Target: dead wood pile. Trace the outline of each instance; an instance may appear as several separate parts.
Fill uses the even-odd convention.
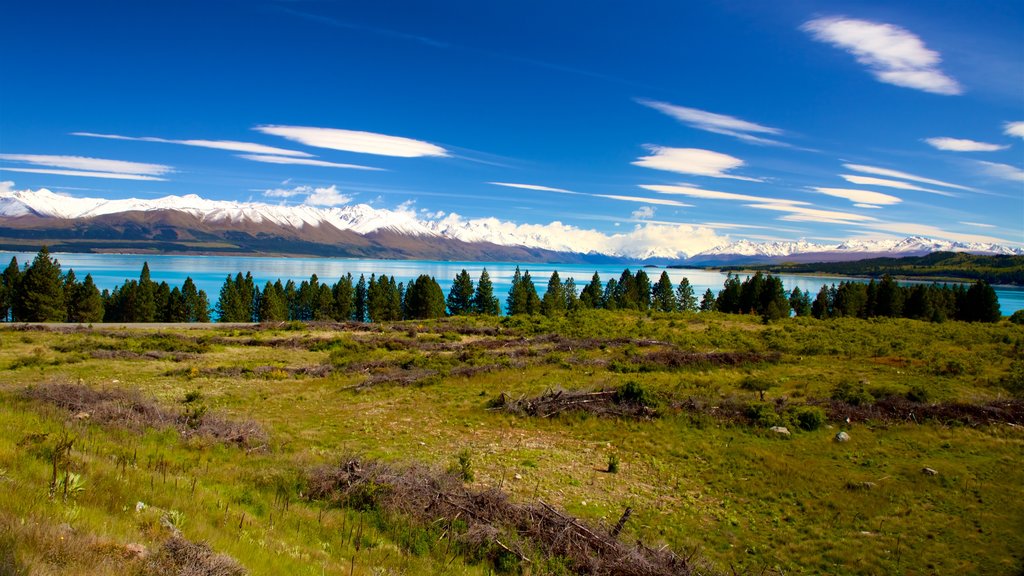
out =
[[[573,391],[561,389],[555,389],[533,398],[524,397],[514,398],[502,393],[491,405],[492,410],[500,409],[512,413],[546,418],[565,412],[579,411],[601,416],[640,418],[653,418],[658,416],[658,412],[646,402],[623,397],[621,389],[590,391]]]
[[[532,563],[539,554],[549,558],[563,558],[579,574],[631,576],[690,575],[716,573],[707,563],[691,554],[686,558],[664,547],[655,549],[642,543],[628,544],[611,535],[611,529],[591,525],[564,513],[542,501],[515,503],[500,489],[474,490],[466,487],[454,474],[433,472],[423,466],[395,467],[373,461],[345,459],[340,465],[316,469],[309,474],[307,497],[361,510],[370,509],[401,516],[421,526],[447,526],[447,532],[459,521],[464,528],[455,538],[469,547],[486,546],[515,555],[523,565]]]

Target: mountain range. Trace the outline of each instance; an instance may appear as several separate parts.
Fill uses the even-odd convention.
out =
[[[707,266],[727,264],[842,261],[887,256],[918,256],[942,250],[983,254],[1024,254],[1024,249],[993,244],[953,242],[914,236],[901,239],[851,240],[837,244],[820,244],[803,241],[757,243],[745,240],[728,243],[691,255],[668,247],[633,242],[623,235],[606,236],[555,223],[544,226],[518,225],[493,218],[465,219],[455,214],[425,216],[406,206],[392,210],[357,204],[325,208],[306,205],[276,205],[264,203],[209,200],[193,194],[152,199],[109,199],[72,197],[45,190],[0,190],[0,249],[19,250],[47,242],[53,251],[96,252],[239,253],[271,255],[307,255],[340,257],[541,262],[597,262],[636,261]],[[557,233],[561,225],[567,233]]]

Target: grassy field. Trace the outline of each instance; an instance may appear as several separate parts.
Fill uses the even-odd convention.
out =
[[[628,506],[633,511],[617,540],[707,561],[704,573],[849,574],[1020,574],[1024,565],[1024,439],[1020,397],[1024,392],[1024,330],[1012,324],[926,323],[908,320],[790,319],[764,325],[758,318],[715,314],[636,314],[595,311],[568,318],[466,318],[378,325],[284,325],[212,330],[1,329],[0,338],[0,574],[168,574],[190,561],[214,574],[379,574],[573,573],[580,565],[505,525],[485,534],[460,513],[433,521],[394,502],[404,488],[383,482],[337,499],[311,489],[311,478],[356,457],[363,464],[458,482],[466,494],[507,494],[511,504],[549,508],[604,536]],[[555,412],[536,416],[521,408],[533,398],[560,389]],[[602,390],[602,404],[571,403],[572,392]],[[768,430],[785,425],[788,435]]]

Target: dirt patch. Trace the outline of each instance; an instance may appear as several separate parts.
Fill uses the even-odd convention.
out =
[[[511,502],[507,494],[497,489],[474,490],[466,487],[454,474],[434,472],[422,466],[394,467],[378,462],[347,458],[340,465],[315,469],[308,474],[307,498],[363,510],[376,510],[411,521],[420,526],[442,526],[454,538],[474,552],[505,563],[511,559],[523,568],[539,557],[564,559],[573,571],[580,574],[639,576],[710,574],[716,573],[707,563],[693,556],[683,557],[664,547],[655,549],[638,542],[632,545],[619,541],[616,529],[592,525],[568,515],[541,501],[522,503]]]

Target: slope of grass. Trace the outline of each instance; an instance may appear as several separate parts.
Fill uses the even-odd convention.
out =
[[[621,537],[705,557],[725,571],[850,574],[1005,573],[1022,568],[1024,472],[1019,465],[1024,443],[1022,427],[1008,423],[967,426],[928,421],[831,421],[815,431],[801,431],[792,408],[832,398],[837,389],[859,391],[864,402],[888,396],[924,395],[929,402],[998,403],[1021,391],[1023,334],[1018,326],[883,320],[786,320],[766,325],[753,318],[712,314],[637,315],[596,312],[568,318],[455,319],[336,330],[327,325],[293,329],[138,332],[0,330],[0,567],[25,568],[34,573],[144,573],[153,562],[138,557],[136,543],[153,554],[176,533],[235,559],[252,574],[483,574],[495,569],[539,573],[566,571],[557,558],[531,557],[529,562],[452,544],[445,531],[356,506],[334,506],[305,496],[308,471],[349,457],[458,470],[461,456],[472,469],[472,489],[499,488],[521,503],[543,501],[594,526],[612,526],[628,505],[633,510]],[[172,415],[198,410],[225,420],[258,422],[268,436],[264,445],[246,447],[169,426],[127,427],[28,398],[26,388],[51,381],[103,390],[136,390]],[[493,409],[495,397],[533,397],[549,391],[614,389],[628,384],[656,403],[658,416],[640,419],[603,417],[576,410],[540,418]],[[717,406],[744,405],[757,417],[740,421],[722,418]],[[764,401],[744,383],[753,377],[767,383]],[[789,427],[789,437],[767,430],[772,423]],[[852,438],[843,444],[832,439],[842,429]],[[69,451],[59,452],[61,440],[74,440]]]

